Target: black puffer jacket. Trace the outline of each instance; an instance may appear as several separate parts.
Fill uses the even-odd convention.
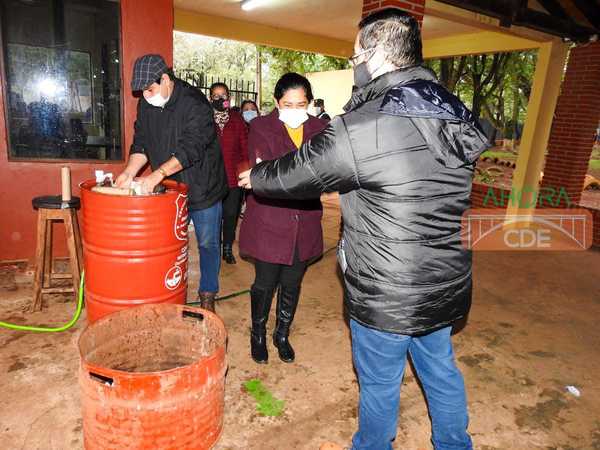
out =
[[[202,92],[183,81],[175,79],[174,90],[169,100],[163,108],[152,106],[143,98],[139,99],[134,139],[130,153],[144,153],[148,158],[153,171],[173,156],[183,165],[183,170],[169,177],[170,178],[187,184],[189,189],[189,209],[194,210],[207,208],[222,200],[228,191],[224,162],[215,128],[212,107]]]
[[[471,300],[471,253],[461,245],[461,216],[470,205],[470,195],[474,163],[487,145],[487,140],[464,105],[435,81],[435,77],[426,68],[417,67],[385,74],[354,94],[344,115],[334,118],[328,127],[296,152],[278,160],[257,165],[253,171],[251,180],[254,190],[263,196],[310,198],[322,192],[340,191],[344,230],[339,256],[345,279],[345,296],[350,316],[364,325],[390,332],[413,335],[426,333],[450,324],[468,313]]]

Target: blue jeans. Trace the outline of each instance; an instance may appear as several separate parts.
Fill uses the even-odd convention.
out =
[[[190,210],[189,215],[193,223],[198,245],[200,260],[200,275],[199,292],[210,293],[215,293],[219,291],[219,275],[221,262],[220,243],[222,212],[222,202],[219,201],[212,206],[208,208],[200,210]]]
[[[410,353],[412,361],[425,392],[432,424],[432,442],[436,450],[472,450],[471,439],[467,431],[468,419],[465,388],[463,378],[455,363],[450,336],[451,327],[447,327],[426,335],[415,337],[378,331],[364,326],[351,319],[352,350],[354,363],[358,376],[360,388],[359,415],[359,428],[353,439],[352,450],[391,450],[393,441],[396,435],[400,398],[400,390],[404,372],[407,352]]]

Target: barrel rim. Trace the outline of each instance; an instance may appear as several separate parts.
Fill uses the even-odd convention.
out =
[[[227,367],[226,356],[226,350],[228,339],[228,335],[227,330],[223,321],[217,314],[201,308],[184,305],[169,304],[163,303],[158,303],[154,304],[146,304],[120,310],[103,316],[92,323],[88,323],[79,335],[77,342],[78,351],[80,358],[81,367],[92,367],[101,371],[106,371],[124,378],[132,378],[154,376],[161,376],[165,374],[188,369],[195,365],[216,359],[223,358],[225,368]],[[200,309],[203,314],[209,316],[223,334],[223,343],[217,347],[216,351],[189,364],[161,371],[136,372],[132,372],[115,369],[111,369],[88,362],[81,351],[82,340],[89,331],[91,327],[101,325],[101,323],[109,320],[114,314],[126,314],[132,310],[139,308],[158,308],[167,309],[176,308],[182,311],[187,311],[196,312]]]
[[[159,184],[163,184],[167,189],[166,194],[173,193],[187,195],[188,191],[188,185],[184,183],[173,180],[164,180]],[[80,190],[88,195],[95,195],[105,197],[115,197],[111,195],[104,193],[91,191],[91,188],[97,185],[96,179],[88,179],[79,183]],[[155,199],[156,195],[126,195],[120,197],[140,199]]]

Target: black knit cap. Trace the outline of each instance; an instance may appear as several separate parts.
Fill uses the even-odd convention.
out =
[[[145,89],[158,80],[162,75],[168,71],[168,67],[163,57],[157,54],[148,54],[136,59],[133,70],[133,77],[131,83],[132,91],[140,91]]]

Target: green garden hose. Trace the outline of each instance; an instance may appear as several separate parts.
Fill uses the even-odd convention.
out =
[[[231,294],[215,298],[215,301],[221,301],[230,299],[234,298],[250,293],[250,289],[245,289],[247,290],[243,290],[235,292]],[[324,251],[322,256],[324,256],[333,251],[337,249],[337,245],[336,245]],[[189,302],[185,304],[188,306],[194,306],[201,305],[201,304],[200,300],[195,302]]]
[[[78,295],[78,301],[76,311],[72,319],[64,325],[60,327],[42,327],[22,325],[13,324],[0,321],[0,327],[1,327],[13,330],[40,332],[62,332],[72,327],[76,323],[80,316],[83,308],[84,290],[84,272],[82,272],[81,277]]]

